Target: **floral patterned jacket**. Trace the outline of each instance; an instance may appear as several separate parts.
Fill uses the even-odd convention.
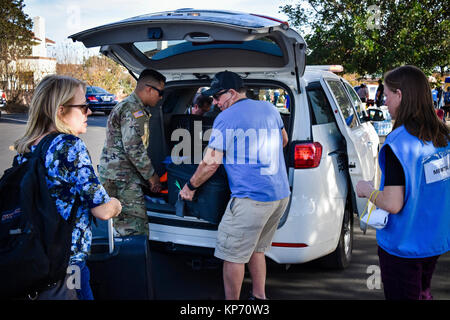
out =
[[[110,198],[99,181],[92,165],[91,159],[85,144],[81,139],[75,136],[67,134],[59,134],[51,143],[45,157],[45,166],[48,170],[46,180],[51,196],[54,200],[58,211],[64,219],[68,219],[77,195],[80,197],[81,204],[77,211],[75,225],[72,235],[72,242],[70,264],[83,261],[85,260],[90,251],[92,239],[91,223],[92,219],[90,209],[110,201]],[[15,160],[19,164],[23,163],[26,159],[23,155],[18,154]],[[35,146],[32,146],[31,151],[34,151]]]

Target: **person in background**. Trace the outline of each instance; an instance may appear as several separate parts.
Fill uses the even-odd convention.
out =
[[[450,86],[448,86],[446,92],[444,94],[444,107],[443,105],[444,113],[444,120],[446,117],[450,117]]]
[[[450,190],[450,169],[448,165],[450,161],[449,130],[437,117],[434,109],[427,78],[421,70],[413,66],[402,66],[385,74],[385,86],[386,104],[392,117],[395,121],[392,132],[388,135],[379,154],[379,164],[382,172],[379,192],[369,181],[359,181],[356,188],[358,197],[366,198],[378,207],[390,213],[387,224],[383,229],[377,231],[378,254],[385,295],[386,299],[432,299],[431,290],[431,280],[439,256],[450,250],[450,197],[442,196],[445,190]]]
[[[51,196],[55,202],[57,210],[64,219],[68,219],[76,198],[81,198],[81,204],[77,212],[72,238],[71,254],[69,264],[79,266],[81,273],[81,288],[74,293],[72,289],[67,288],[66,281],[60,281],[50,288],[38,294],[38,299],[47,300],[54,299],[58,300],[69,299],[92,300],[93,296],[89,281],[89,270],[86,264],[86,259],[90,251],[92,236],[91,225],[92,217],[106,220],[118,215],[121,210],[121,203],[115,198],[109,196],[95,174],[91,159],[85,144],[78,136],[86,132],[87,126],[87,117],[91,114],[85,96],[86,86],[84,82],[70,77],[56,75],[52,75],[44,78],[36,88],[30,105],[29,118],[24,136],[15,142],[14,146],[18,153],[15,161],[20,164],[27,160],[24,154],[33,150],[40,141],[47,135],[51,133],[59,133],[51,143],[47,151],[44,165],[48,170],[46,177],[47,185]]]
[[[381,107],[383,105],[384,95],[384,86],[381,79],[379,79],[378,82],[378,86],[375,97],[375,102],[377,107]]]
[[[232,193],[226,210],[219,225],[216,246],[214,255],[223,260],[223,278],[225,290],[225,299],[230,300],[239,300],[246,264],[248,264],[252,280],[252,291],[249,296],[250,299],[266,299],[265,290],[266,271],[265,252],[270,248],[271,242],[281,217],[288,203],[290,191],[282,148],[288,143],[288,137],[278,110],[270,102],[247,99],[242,77],[235,73],[226,71],[217,73],[211,82],[211,88],[202,94],[213,95],[213,103],[217,104],[222,111],[214,121],[213,130],[205,156],[194,174],[180,192],[180,198],[191,201],[197,189],[216,172],[223,160]],[[270,132],[270,144],[261,136],[257,152],[259,159],[250,158],[250,145],[244,141],[237,141],[229,134],[230,130],[242,131]],[[245,151],[238,163],[235,158],[235,145],[244,145]],[[262,159],[264,154],[268,159]]]
[[[192,114],[199,115],[201,116],[210,111],[212,103],[212,98],[210,97],[205,96],[200,93],[199,93],[194,97],[193,106],[187,110],[188,114]]]
[[[369,97],[369,94],[367,86],[363,83],[358,90],[357,93],[360,98],[362,102],[367,102]]]
[[[443,90],[441,86],[439,84],[437,87],[436,85],[437,95],[437,100],[436,104],[437,102],[436,108],[438,109],[442,107],[443,95]]]
[[[276,107],[277,106],[278,100],[280,96],[280,94],[279,90],[274,90],[273,99],[273,103]]]
[[[157,71],[145,69],[140,75],[133,93],[115,106],[108,118],[106,132],[106,138],[100,159],[99,170],[99,176],[108,194],[115,196],[121,201],[123,208],[121,215],[114,219],[114,230],[121,236],[144,234],[148,235],[148,225],[143,187],[149,187],[152,192],[159,192],[161,188],[160,179],[155,171],[148,153],[150,131],[149,122],[151,116],[149,108],[156,106],[163,96],[165,83],[165,77]]]

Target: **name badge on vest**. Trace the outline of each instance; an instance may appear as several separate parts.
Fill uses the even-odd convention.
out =
[[[450,153],[442,158],[432,161],[428,163],[424,164],[426,183],[428,184],[444,180],[450,177]]]

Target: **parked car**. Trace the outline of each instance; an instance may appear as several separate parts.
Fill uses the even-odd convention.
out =
[[[1,110],[5,110],[4,109],[6,106],[6,102],[7,102],[6,98],[6,94],[5,93],[1,88],[0,91],[0,117],[1,115]]]
[[[224,190],[226,175],[202,186],[197,193],[198,199],[189,204],[185,215],[177,215],[175,205],[179,190],[176,184],[182,185],[197,165],[177,164],[176,150],[181,142],[175,135],[175,130],[182,128],[198,134],[192,134],[193,146],[198,141],[204,149],[208,140],[208,132],[213,122],[209,119],[183,114],[199,89],[208,86],[215,73],[225,70],[234,71],[242,76],[252,99],[263,99],[266,93],[276,90],[290,103],[278,108],[290,140],[284,151],[291,191],[290,201],[277,229],[268,257],[280,264],[302,263],[320,258],[331,267],[343,268],[349,264],[352,254],[354,213],[362,213],[367,201],[356,197],[355,187],[358,180],[374,180],[379,138],[370,122],[361,122],[357,110],[361,102],[350,84],[341,77],[320,67],[305,66],[306,44],[303,38],[286,23],[273,18],[237,12],[182,9],[173,11],[144,15],[91,29],[72,35],[71,39],[83,42],[86,47],[100,46],[100,52],[122,64],[136,77],[144,68],[155,68],[167,77],[165,92],[159,108],[152,108],[150,144],[149,152],[158,174],[169,173],[166,193],[147,195],[150,241],[171,250],[195,250],[211,254],[215,245],[218,224],[224,212],[222,204],[227,202],[227,194]]]
[[[392,130],[393,126],[391,117],[388,110],[386,106],[382,106],[381,108],[374,107],[367,109],[366,114],[364,120],[371,122],[375,130],[380,137],[384,137],[388,135]]]
[[[101,111],[108,115],[111,111],[114,106],[118,103],[118,98],[113,94],[100,87],[94,86],[87,86],[86,91],[86,99],[92,112],[97,111]]]

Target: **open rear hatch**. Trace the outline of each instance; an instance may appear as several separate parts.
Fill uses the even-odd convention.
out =
[[[259,72],[277,71],[295,72],[299,78],[304,74],[306,44],[301,36],[284,22],[272,18],[238,12],[184,9],[144,15],[86,30],[70,36],[73,41],[81,41],[87,48],[99,46],[102,53],[123,65],[136,75],[146,68],[152,68],[164,73],[194,73],[217,72],[225,69],[237,72]]]
[[[181,9],[174,11],[144,15],[87,30],[70,36],[75,41],[82,41],[87,48],[100,46],[100,52],[126,67],[136,77],[145,68],[156,69],[167,77],[167,93],[164,98],[162,109],[155,110],[150,122],[152,129],[151,139],[156,139],[158,143],[165,140],[163,132],[171,125],[193,131],[194,122],[187,124],[183,110],[166,110],[166,105],[180,101],[181,94],[177,93],[171,98],[171,88],[182,84],[170,80],[189,79],[198,79],[198,87],[208,85],[210,76],[219,71],[228,70],[244,74],[284,73],[296,75],[297,86],[305,68],[305,58],[306,44],[302,37],[284,22],[268,17],[236,12],[204,10]],[[147,209],[152,212],[151,219],[163,219],[165,224],[167,216],[184,226],[188,223],[195,224],[197,217],[204,222],[202,228],[216,229],[230,196],[226,175],[222,167],[198,192],[196,201],[186,203],[185,214],[180,213],[176,197],[178,193],[176,188],[182,187],[195,171],[197,165],[173,165],[169,159],[161,170],[167,169],[166,193],[158,194],[147,194]],[[212,127],[212,123],[202,119],[202,133]],[[164,122],[169,115],[171,119],[168,127]],[[167,150],[161,150],[160,154],[168,155]],[[183,123],[176,123],[177,116]],[[158,148],[150,148],[150,154]]]

